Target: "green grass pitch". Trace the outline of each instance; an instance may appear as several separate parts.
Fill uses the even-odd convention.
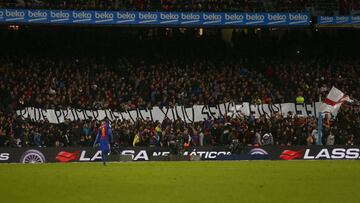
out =
[[[227,161],[217,162],[144,162],[110,163],[105,167],[100,163],[44,164],[40,165],[0,164],[0,202],[5,203],[47,202],[72,203],[84,202],[89,203],[115,202],[120,203],[125,202],[166,203],[177,202],[181,203],[194,202],[200,203],[217,202],[242,202],[246,203],[269,202],[283,203],[288,202],[321,203],[355,203],[360,201],[360,161]]]

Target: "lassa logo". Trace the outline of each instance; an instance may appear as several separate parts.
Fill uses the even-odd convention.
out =
[[[360,149],[358,148],[349,148],[347,149],[343,148],[339,148],[329,149],[323,148],[325,149],[322,149],[318,152],[314,152],[310,149],[306,149],[304,157],[304,159],[359,159],[360,157]]]
[[[288,150],[284,150],[281,154],[280,157],[281,159],[286,160],[291,160],[300,158],[304,155],[303,150],[299,151]]]
[[[81,152],[76,152],[72,153],[70,152],[62,151],[57,154],[56,159],[57,160],[60,162],[64,162],[77,161],[79,157],[79,153]]]
[[[0,161],[5,161],[9,160],[10,154],[8,153],[0,153]]]
[[[85,162],[100,160],[101,160],[101,151],[95,151],[97,152],[93,155],[88,156],[87,152],[84,150],[82,151],[70,152],[62,151],[57,154],[56,159],[57,161],[62,162],[78,161]]]

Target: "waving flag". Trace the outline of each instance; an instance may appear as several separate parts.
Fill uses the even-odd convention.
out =
[[[137,133],[134,138],[133,141],[133,146],[137,146],[135,145],[140,142],[140,138],[139,133]]]
[[[348,95],[346,95],[341,91],[335,87],[332,87],[332,88],[327,96],[323,102],[320,107],[320,112],[327,113],[335,113],[339,110],[342,103],[347,102],[352,102],[354,101],[350,99]]]

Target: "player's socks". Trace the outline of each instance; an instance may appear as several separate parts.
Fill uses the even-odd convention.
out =
[[[102,153],[102,158],[103,164],[105,167],[106,163],[106,154],[104,153]]]

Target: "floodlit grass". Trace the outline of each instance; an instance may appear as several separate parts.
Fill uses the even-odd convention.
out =
[[[353,203],[360,201],[360,161],[242,161],[234,162],[225,161],[221,162],[174,162],[110,163],[105,167],[98,163],[45,164],[40,165],[0,164],[0,202],[4,203],[47,202],[71,203],[84,202],[88,203],[119,202],[134,202],[163,203],[177,202],[181,203],[192,202],[204,203],[211,202],[272,202],[281,203],[285,202],[328,203],[334,202]]]

